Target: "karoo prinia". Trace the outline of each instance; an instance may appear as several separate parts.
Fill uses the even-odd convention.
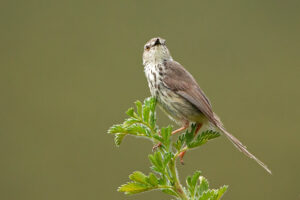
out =
[[[225,129],[221,121],[216,114],[212,111],[212,107],[210,102],[193,77],[181,64],[173,60],[163,38],[156,37],[147,42],[144,47],[143,60],[144,68],[151,94],[153,96],[157,99],[158,104],[165,113],[181,127],[171,133],[174,134],[182,131],[188,128],[190,123],[197,123],[196,135],[203,125],[208,125],[213,126],[220,130],[234,145],[238,149],[249,157],[253,159],[266,170],[271,173],[267,166],[248,151],[246,147],[236,138]],[[184,154],[184,151],[181,155],[181,161]]]

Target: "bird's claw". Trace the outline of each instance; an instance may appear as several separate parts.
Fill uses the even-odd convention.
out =
[[[154,151],[158,148],[162,146],[162,143],[161,142],[153,146],[152,151]]]
[[[186,152],[187,151],[184,151],[179,154],[180,162],[183,166],[184,164],[183,158]]]

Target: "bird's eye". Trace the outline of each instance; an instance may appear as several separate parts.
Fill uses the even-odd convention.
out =
[[[149,50],[150,48],[150,46],[148,45],[144,47],[146,48],[144,49]]]

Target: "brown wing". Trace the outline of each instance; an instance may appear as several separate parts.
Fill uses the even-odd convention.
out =
[[[166,70],[165,75],[163,81],[167,88],[171,89],[173,91],[184,98],[196,107],[214,124],[216,124],[216,119],[214,118],[214,114],[212,110],[211,105],[208,99],[200,88],[199,86],[191,74],[182,66],[178,63],[174,61],[167,61],[164,63]]]
[[[209,101],[196,82],[190,73],[183,68],[180,64],[174,61],[168,61],[164,63],[166,67],[166,71],[164,81],[165,86],[172,90],[184,98],[198,108],[210,121],[212,123],[217,126],[238,149],[242,152],[249,157],[253,159],[266,170],[271,174],[271,172],[265,164],[248,151],[246,147],[236,138],[233,135],[226,131],[221,122],[218,118],[213,112]]]

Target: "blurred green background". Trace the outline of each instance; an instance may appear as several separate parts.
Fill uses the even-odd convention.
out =
[[[299,89],[300,63],[299,53],[300,47],[300,1],[263,1],[259,0],[245,1],[173,1],[140,1],[86,1],[70,0],[48,1],[34,0],[22,1],[1,1],[0,16],[0,152],[0,200],[50,200],[149,199],[169,199],[167,195],[157,191],[129,197],[117,192],[117,187],[128,180],[128,175],[135,170],[149,172],[148,156],[153,145],[148,141],[127,137],[120,148],[115,148],[112,135],[106,134],[107,129],[113,124],[122,122],[125,117],[124,111],[137,99],[142,100],[150,94],[143,71],[142,60],[143,45],[152,37],[159,36],[165,38],[174,59],[181,63],[192,73],[212,102],[216,113],[221,117],[228,130],[235,135],[272,169],[273,175],[268,175],[262,168],[235,149],[224,136],[186,155],[184,166],[178,165],[182,180],[196,169],[200,169],[214,188],[227,183],[230,187],[223,200],[265,200],[300,199],[300,149],[299,107],[300,95]],[[165,125],[171,123],[163,113],[158,111],[159,125]]]

